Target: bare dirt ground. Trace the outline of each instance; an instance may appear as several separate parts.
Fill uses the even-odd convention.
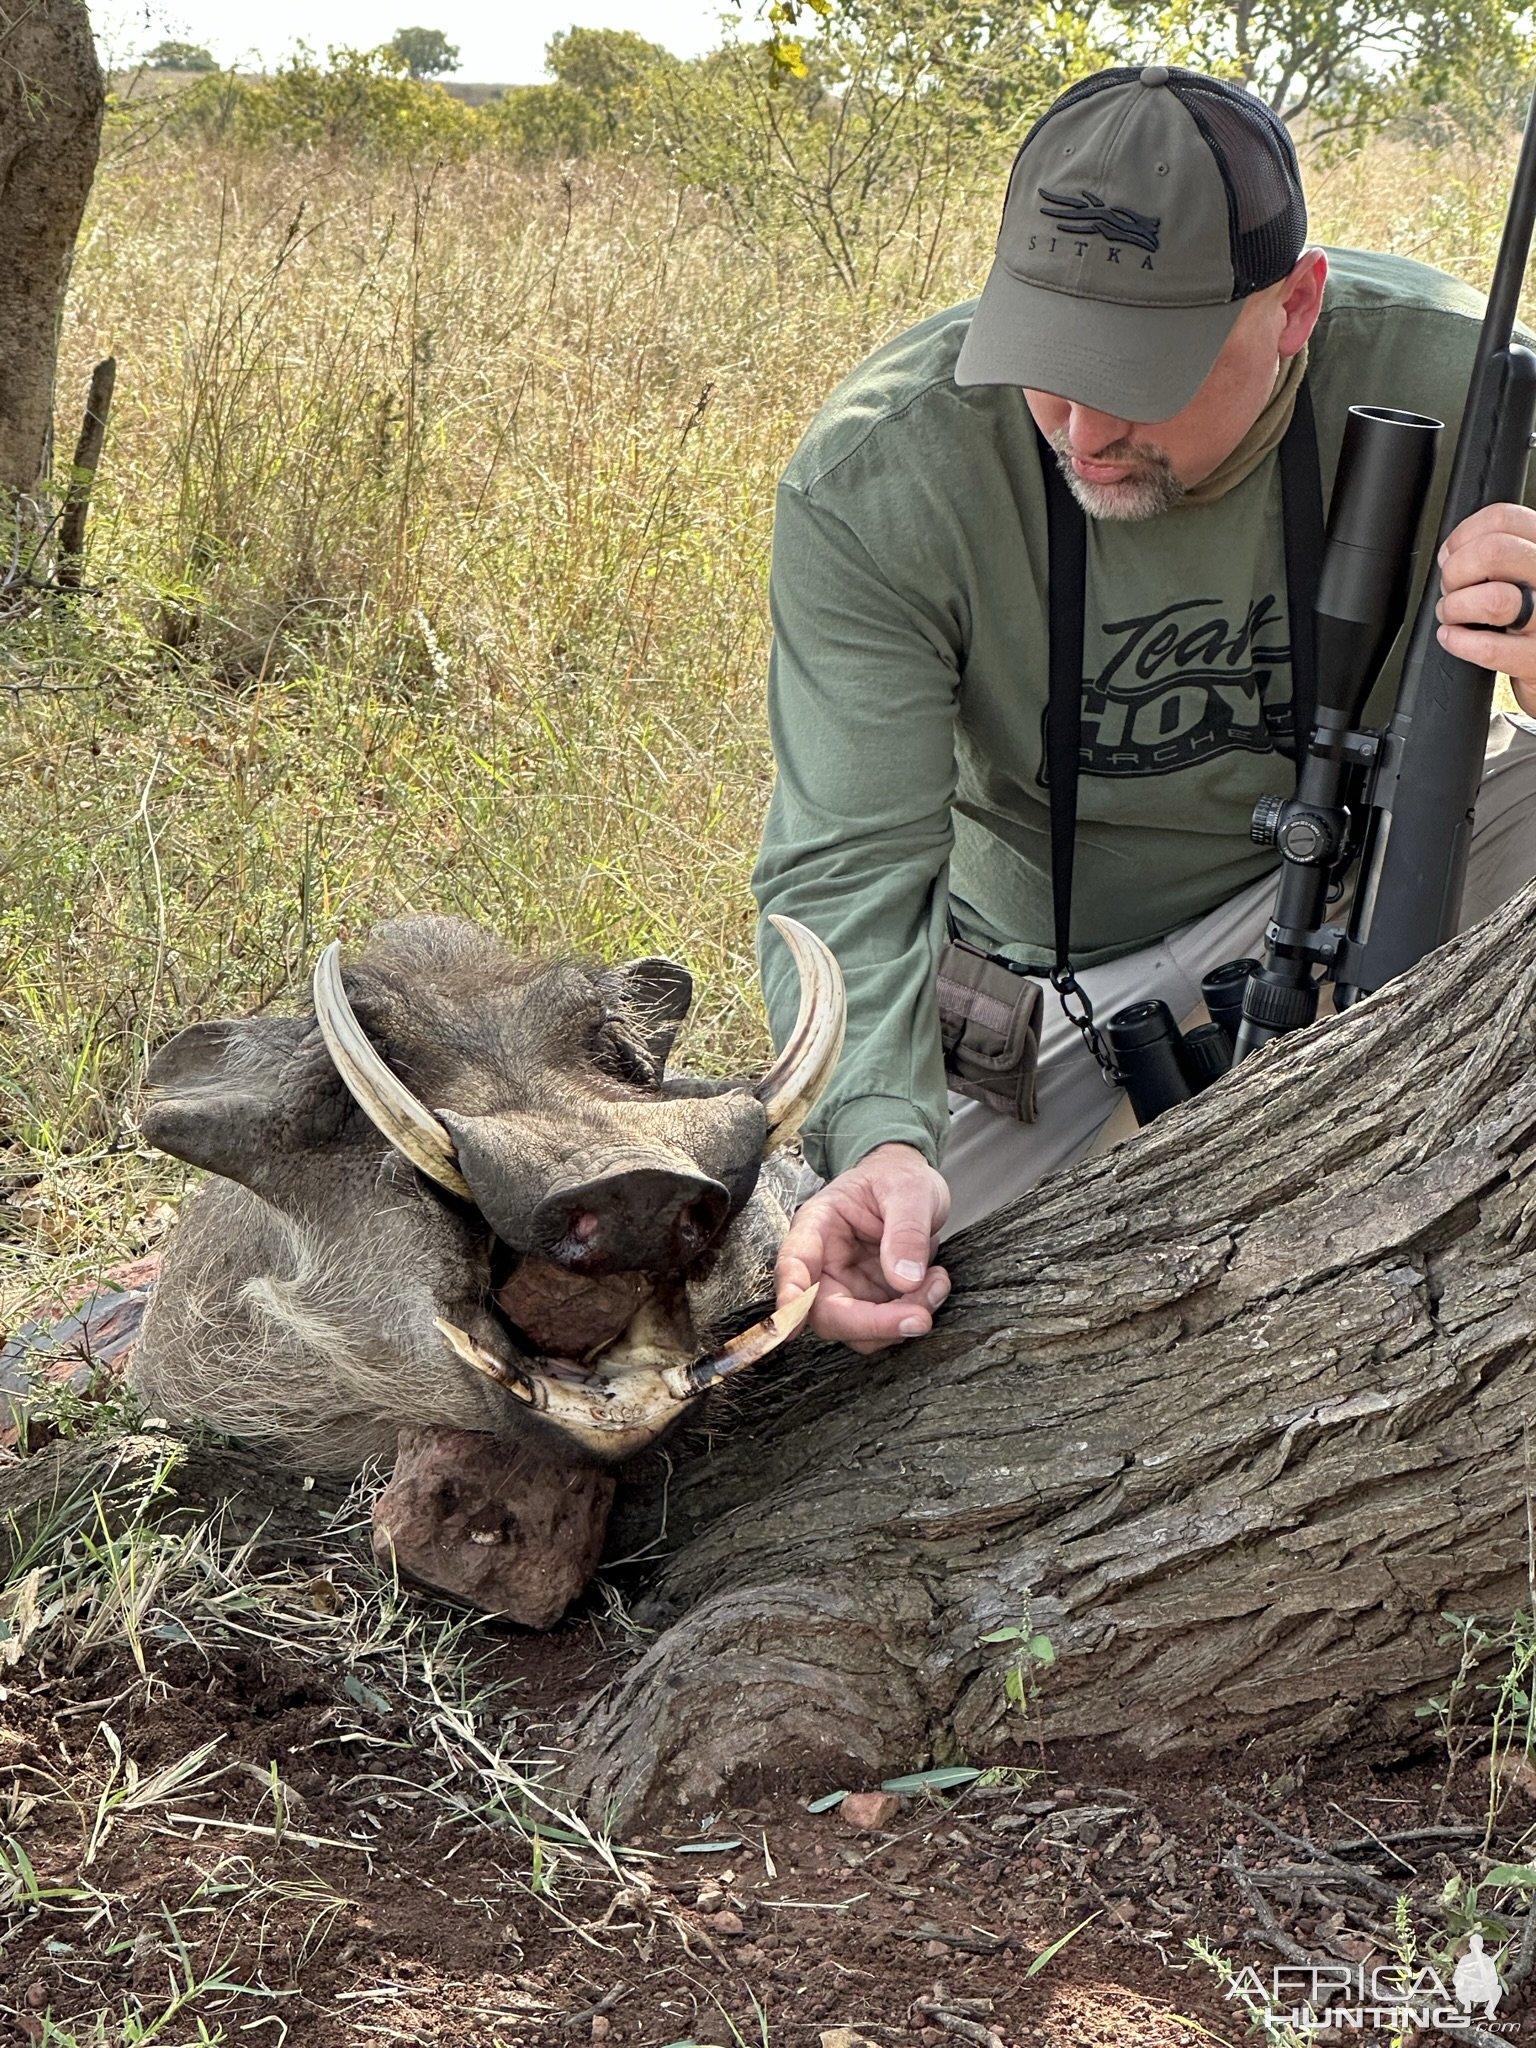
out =
[[[0,1704],[0,1776],[9,1781],[36,1884],[0,1953],[0,2039],[31,2043],[80,2039],[101,2014],[168,2018],[152,2036],[124,2030],[103,2039],[288,2041],[323,2048],[372,2040],[464,2044],[819,2044],[949,2042],[1148,2048],[1262,2038],[1185,1941],[1200,1936],[1266,1980],[1288,1941],[1324,1963],[1391,1962],[1396,1894],[1427,1900],[1517,1847],[1536,1822],[1536,1800],[1519,1784],[1501,1802],[1499,1838],[1484,1856],[1487,1780],[1472,1763],[1443,1799],[1429,1767],[1386,1776],[1339,1768],[1295,1786],[1230,1765],[1215,1777],[1024,1749],[1001,1781],[901,1798],[882,1826],[856,1828],[839,1809],[808,1813],[800,1790],[646,1835],[613,1871],[551,1820],[547,1834],[454,1812],[417,1732],[372,1687],[274,1655],[157,1642],[144,1675],[114,1648],[61,1674],[13,1669]],[[609,1625],[587,1617],[538,1639],[505,1630],[491,1653],[529,1759],[558,1746],[578,1700],[609,1678],[626,1653]],[[211,1741],[223,1772],[213,1784],[113,1808],[94,1797],[112,1762],[105,1724],[142,1787]],[[1501,2011],[1498,2039],[1536,2040],[1531,2014]],[[1333,2038],[1388,2042],[1390,2033],[1366,2028]]]

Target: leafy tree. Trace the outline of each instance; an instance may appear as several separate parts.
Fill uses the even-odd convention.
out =
[[[198,73],[212,72],[218,68],[215,59],[207,49],[184,41],[164,40],[146,53],[143,62],[150,69]]]
[[[385,47],[400,56],[413,79],[433,78],[454,71],[459,65],[460,49],[450,43],[443,31],[422,27],[399,28]]]
[[[1019,18],[963,0],[933,0],[921,9],[893,6],[889,0],[769,0],[761,9],[776,73],[804,78],[827,42],[869,34],[871,20],[924,12],[951,52],[957,44],[972,57],[990,47],[1002,51],[1022,18],[1054,48],[1066,43],[1109,45],[1106,62],[1172,61],[1236,79],[1264,98],[1289,123],[1303,124],[1313,140],[1369,130],[1404,112],[1452,101],[1485,101],[1490,80],[1517,76],[1529,67],[1533,42],[1526,0],[1258,0],[1065,0],[1024,5]],[[1033,80],[1027,60],[1005,87],[1018,100],[1029,97]],[[807,41],[808,26],[822,31]]]
[[[627,131],[646,92],[659,73],[676,67],[678,61],[666,49],[631,31],[574,27],[553,37],[546,48],[546,64],[558,85],[580,96],[595,112],[608,140],[614,140]]]
[[[1403,4],[1403,0],[1171,0],[1114,0],[1132,34],[1204,69],[1236,78],[1263,97],[1288,123],[1305,122],[1313,135],[1372,128],[1409,105],[1431,104],[1469,77],[1517,69],[1530,35],[1523,7],[1510,0],[1448,0],[1444,5]]]
[[[618,143],[638,145],[649,140],[654,125],[653,106],[658,80],[683,68],[670,52],[633,32],[575,27],[554,37],[546,47],[546,61],[554,82],[510,89],[486,111],[503,145],[523,157],[581,156]]]

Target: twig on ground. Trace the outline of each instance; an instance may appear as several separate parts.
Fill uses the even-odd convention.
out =
[[[1485,1828],[1480,1824],[1476,1826],[1433,1826],[1378,1835],[1368,1831],[1360,1837],[1321,1845],[1325,1852],[1335,1856],[1355,1852],[1374,1846],[1395,1854],[1395,1845],[1481,1839]]]
[[[1247,1868],[1240,1848],[1234,1845],[1222,1859],[1222,1867],[1229,1871],[1259,1923],[1257,1938],[1292,1962],[1306,1968],[1317,1968],[1317,1959],[1304,1949],[1280,1928],[1268,1904]]]
[[[596,2003],[567,2016],[563,2023],[568,2030],[612,2010],[628,1993],[629,1987],[621,1981],[606,1991]]]
[[[924,1923],[917,1926],[894,1930],[900,1938],[939,1942],[962,1951],[979,1954],[993,1954],[1013,1945],[1010,1938],[988,1934],[984,1929],[962,1934],[950,1933],[931,1923]]]
[[[1354,1866],[1341,1864],[1326,1847],[1285,1830],[1260,1811],[1217,1788],[1217,1797],[1224,1804],[1260,1825],[1282,1842],[1299,1851],[1317,1864],[1330,1865],[1345,1873],[1359,1889],[1395,1911],[1398,1892],[1379,1878]]]
[[[961,2039],[976,2044],[978,2048],[1002,2048],[1002,2038],[992,2029],[977,2021],[969,2019],[948,2007],[929,2000],[917,2000],[913,2007],[914,2013]]]

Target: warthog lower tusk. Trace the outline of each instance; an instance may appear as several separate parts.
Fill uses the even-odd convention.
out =
[[[341,981],[339,941],[332,941],[321,952],[312,977],[315,1015],[331,1059],[354,1100],[391,1144],[424,1174],[455,1195],[474,1200],[472,1192],[458,1165],[456,1149],[446,1129],[387,1066],[356,1019]]]
[[[766,1317],[727,1342],[718,1352],[678,1370],[691,1395],[701,1392],[755,1363],[800,1331],[808,1318],[820,1288],[817,1282]]]
[[[787,944],[800,977],[800,1004],[795,1024],[781,1056],[755,1091],[768,1117],[767,1152],[792,1141],[828,1083],[841,1053],[846,1022],[846,998],[841,972],[831,951],[818,936],[794,919],[774,914],[768,919]]]
[[[456,1355],[521,1402],[545,1415],[556,1428],[609,1457],[630,1455],[655,1439],[684,1406],[710,1387],[759,1361],[802,1328],[819,1291],[815,1284],[709,1356],[691,1363],[625,1365],[621,1346],[588,1375],[577,1378],[542,1373],[532,1364],[526,1369],[499,1360],[462,1328],[438,1318],[435,1325]]]

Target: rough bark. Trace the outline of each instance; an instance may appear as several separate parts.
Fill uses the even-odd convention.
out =
[[[15,495],[29,496],[48,465],[60,314],[74,246],[97,160],[105,91],[86,8],[79,0],[0,0],[0,275],[6,286],[0,293],[0,509]]]
[[[751,1395],[705,1457],[687,1460],[659,1498],[621,1508],[611,1547],[617,1556],[659,1546],[636,1617],[666,1630],[582,1730],[569,1788],[593,1813],[625,1826],[661,1805],[709,1806],[773,1775],[824,1788],[935,1760],[1005,1755],[1027,1730],[1006,1690],[1018,1643],[983,1643],[991,1631],[1027,1625],[1057,1652],[1028,1708],[1028,1739],[1095,1738],[1153,1756],[1267,1740],[1291,1753],[1341,1742],[1392,1751],[1422,1727],[1413,1711],[1457,1666],[1442,1610],[1503,1621],[1530,1603],[1529,1422],[1536,1377],[1535,891],[1529,892],[1372,1001],[1258,1057],[1209,1094],[966,1235],[952,1248],[953,1298],[930,1339],[870,1361],[803,1346],[797,1363]]]

